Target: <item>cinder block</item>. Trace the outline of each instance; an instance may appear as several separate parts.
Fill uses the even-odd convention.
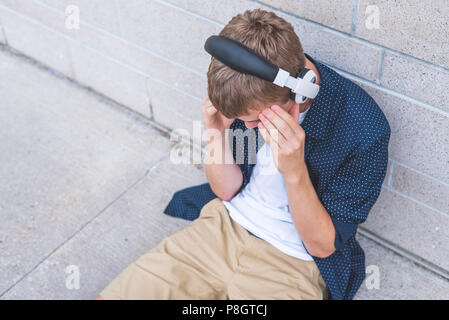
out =
[[[335,0],[330,1],[318,0],[300,0],[302,1],[294,0],[262,0],[262,2],[272,6],[292,13],[296,15],[319,23],[327,26],[347,33],[351,32],[353,5],[354,0],[343,0],[339,1]]]
[[[86,26],[79,30],[79,38],[82,43],[139,70],[153,78],[158,79],[195,96],[202,98],[207,90],[207,79],[206,75],[183,67],[178,64],[160,57],[117,37],[111,37],[110,35],[91,28]]]
[[[76,29],[70,29],[66,27],[66,17],[64,12],[57,9],[50,8],[44,4],[40,3],[36,1],[9,1],[4,5],[9,8],[38,22],[56,31],[63,33],[68,36],[75,38],[77,31]]]
[[[147,117],[151,117],[149,103],[149,93],[146,84],[147,77],[144,75],[106,57],[71,40],[70,45],[70,50],[73,63],[74,72],[74,76],[80,83],[88,86],[114,100],[130,108]]]
[[[70,60],[70,57],[66,39],[63,35],[52,31],[17,14],[3,8],[0,12],[0,17],[6,37],[10,46],[54,69],[68,76],[73,76]]]
[[[272,11],[269,8],[253,1],[243,0],[213,1],[187,0],[187,9],[191,11],[199,14],[206,17],[224,24],[225,25],[230,21],[232,17],[247,10],[252,10],[258,8],[262,8],[268,11]]]
[[[411,1],[403,0],[398,1],[380,0],[360,0],[356,32],[357,36],[379,44],[422,59],[444,66],[449,67],[449,30],[448,25],[449,7],[446,1],[439,1],[427,0],[421,1],[415,0]],[[378,29],[372,19],[376,14],[375,12],[379,13],[379,20]]]
[[[293,25],[306,53],[310,54],[312,57],[345,71],[373,81],[377,79],[379,62],[381,53],[379,48],[359,42],[359,41],[341,35],[335,32],[331,32],[320,26],[316,26],[284,14],[279,12],[279,15],[283,17]]]
[[[134,1],[119,1],[120,5],[120,9],[125,38],[133,42],[151,50],[156,53],[204,73],[207,72],[207,68],[210,62],[210,56],[204,49],[204,43],[210,35],[215,34],[216,28],[216,24],[210,22],[193,15],[188,14],[184,11],[155,1],[136,0]]]
[[[449,126],[449,117],[420,105],[375,88],[371,86],[359,83],[376,101],[385,114],[389,122],[391,129],[391,135],[389,149],[389,157],[415,169],[431,176],[436,177],[445,183],[449,183],[449,170],[441,170],[448,167],[449,149],[440,146],[448,146]]]
[[[74,5],[78,7],[80,11],[80,18],[81,20],[115,34],[120,34],[120,25],[118,11],[114,0],[97,0],[93,1],[89,0],[39,0],[65,13],[66,8],[70,5]]]
[[[390,242],[444,269],[449,270],[449,257],[447,253],[449,249],[449,217],[423,206],[411,200],[389,190],[383,187],[380,196],[369,215],[365,223],[360,225],[364,227],[381,238]]]
[[[449,185],[409,169],[396,163],[394,169],[394,174],[392,182],[392,187],[397,190],[442,212],[449,214]]]
[[[6,6],[4,7],[14,8],[17,4],[17,0],[0,0],[0,6]]]
[[[151,103],[154,115],[154,120],[174,130],[177,129],[183,129],[188,131],[191,137],[193,134],[193,129],[194,121],[199,122],[203,129],[202,109],[202,99],[193,98],[165,85],[153,80],[150,80]]]
[[[144,176],[158,162],[169,154],[170,144],[159,132],[132,112],[106,104],[90,94],[14,56],[0,51],[0,90],[2,115],[0,119],[0,181],[7,182],[0,184],[1,203],[0,246],[0,296],[27,273],[42,262],[51,252],[70,238]],[[36,279],[37,285],[27,290],[29,295],[46,283],[46,279]],[[51,266],[57,276],[66,279],[64,264],[61,268]],[[69,264],[80,263],[75,257],[68,257]],[[81,253],[83,257],[95,263],[93,257]],[[103,246],[91,243],[96,249]],[[66,289],[64,280],[59,285]],[[118,215],[122,215],[124,211],[118,211]],[[130,216],[136,212],[130,211]]]
[[[437,275],[430,271],[418,266],[411,261],[398,255],[387,249],[377,244],[373,241],[357,234],[357,239],[364,250],[366,259],[367,276],[353,299],[358,300],[420,300],[424,299],[431,300],[445,300],[449,299],[449,288],[447,284],[447,280]]]
[[[386,52],[384,59],[381,83],[384,86],[440,108],[449,112],[449,91],[446,89],[449,88],[449,72],[416,61],[390,52]]]

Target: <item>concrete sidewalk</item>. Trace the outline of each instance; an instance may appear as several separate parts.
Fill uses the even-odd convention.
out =
[[[175,191],[182,188],[206,182],[202,169],[192,165],[176,165],[168,160],[173,143],[154,123],[65,79],[57,76],[22,57],[14,55],[3,49],[0,53],[0,219],[0,298],[5,299],[93,299],[124,268],[167,236],[188,225],[189,221],[169,217],[162,212]],[[356,299],[449,299],[448,284],[446,280],[358,234],[358,238],[367,256],[366,266],[377,265],[380,273],[380,289],[370,289],[364,282]],[[76,266],[80,272],[80,289],[67,289],[67,266]]]

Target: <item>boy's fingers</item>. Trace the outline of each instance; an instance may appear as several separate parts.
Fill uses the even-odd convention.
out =
[[[268,136],[266,130],[261,123],[260,125],[259,123],[258,128],[259,126],[259,131],[265,141],[269,146],[270,144],[269,134]]]
[[[298,105],[298,110],[293,109],[288,112],[276,105],[276,107],[272,107],[273,110],[283,119],[284,119],[292,130],[297,133],[299,117],[299,107]],[[298,120],[295,119],[295,115],[296,117],[297,115]]]
[[[292,107],[291,114],[294,119],[295,119],[296,123],[299,121],[299,113],[300,115],[299,109],[299,105]]]
[[[267,118],[267,122],[269,122],[273,124],[275,128],[280,131],[278,133],[284,137],[287,140],[290,135],[295,134],[293,130],[290,126],[281,116],[276,113],[274,113],[274,115],[269,118]],[[270,128],[269,124],[267,123],[265,127]]]
[[[267,131],[266,135],[270,135],[270,139],[276,142],[277,143],[284,144],[287,142],[281,131],[267,118],[261,114],[260,118],[262,123],[262,124]]]
[[[259,124],[258,127],[261,134],[266,143],[268,144],[272,151],[273,155],[277,158],[277,153],[280,149],[279,144],[269,133],[267,129],[261,124]]]

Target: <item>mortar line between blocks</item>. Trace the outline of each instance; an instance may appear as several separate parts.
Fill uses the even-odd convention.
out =
[[[401,196],[409,200],[426,208],[433,211],[438,213],[445,217],[445,218],[449,218],[449,214],[431,206],[425,203],[406,194],[405,194],[402,192],[393,188],[393,187],[387,185],[383,185],[382,187],[391,192]]]
[[[395,162],[395,165],[399,165],[407,169],[423,176],[433,181],[441,184],[445,186],[445,187],[449,187],[449,183],[445,181],[441,180],[426,173],[418,170],[398,160],[394,159],[395,160],[391,159],[390,160]]]
[[[360,0],[353,0],[353,6],[352,17],[351,30],[351,34],[355,36],[356,32],[357,23]]]
[[[318,59],[314,59],[319,62],[333,69],[342,75],[348,78],[348,79],[358,81],[366,85],[372,86],[377,89],[388,93],[394,96],[415,104],[447,117],[449,117],[449,112],[434,106],[422,101],[416,100],[416,99],[399,92],[393,90],[389,88],[381,86],[375,82],[370,81],[353,74],[331,65]]]
[[[378,85],[381,85],[381,80],[383,71],[383,67],[385,55],[385,49],[381,49],[380,58],[379,57],[378,73],[377,77],[376,82]]]
[[[291,12],[269,5],[258,0],[248,0],[250,1],[279,12],[286,14],[304,22],[321,27],[327,31],[332,33],[371,47],[378,50],[383,49],[388,53],[395,54],[418,63],[424,64],[428,67],[432,67],[440,72],[449,73],[449,67],[442,66],[402,52],[362,38],[357,37],[345,32],[334,29],[328,26],[306,18],[297,15]],[[123,41],[128,44],[152,54],[157,57],[190,71],[202,75],[197,70],[187,67],[182,64],[172,60],[170,60],[150,50],[115,34],[109,32],[84,21],[80,24],[84,24],[98,31]],[[224,28],[225,24],[215,21],[183,8],[161,0],[155,0],[162,4],[181,10],[190,15],[201,18],[214,24],[218,27]],[[0,8],[7,10],[25,18],[28,20],[38,24],[47,29],[67,37],[68,36],[43,24],[39,21],[24,15],[0,4]],[[32,0],[40,5],[63,14],[64,12],[38,0]]]
[[[187,5],[186,8],[185,8],[178,6],[175,4],[161,0],[152,0],[154,1],[169,7],[174,8],[178,10],[188,14],[195,17],[206,21],[212,24],[219,25],[217,24],[222,24],[219,22],[214,20],[196,13],[187,9]]]
[[[66,82],[66,84],[84,92],[94,98],[110,107],[125,113],[129,116],[131,115],[155,128],[162,136],[168,137],[171,129],[164,126],[128,107],[97,91],[82,84],[62,73],[54,70],[50,68],[38,61],[6,45],[0,44],[0,51],[12,56],[24,62],[61,80]]]
[[[432,67],[438,70],[438,71],[448,73],[449,71],[449,66],[442,66],[415,56],[410,55],[378,43],[370,41],[340,30],[332,28],[326,25],[309,19],[298,15],[288,11],[269,5],[258,0],[248,0],[264,6],[274,11],[277,11],[302,21],[321,28],[335,35],[338,35],[348,40],[351,40],[357,43],[365,45],[377,50],[384,49],[388,53],[392,53],[403,57],[411,60],[417,63],[425,64],[428,67]],[[220,25],[224,28],[224,23]]]
[[[123,26],[122,19],[120,11],[120,7],[118,1],[119,0],[114,0],[115,6],[116,16],[117,14],[118,19],[120,34],[121,37],[124,37],[124,31]]]
[[[378,236],[361,225],[357,232],[364,237],[374,242],[378,245],[394,253],[402,258],[407,260],[422,268],[427,271],[429,271],[436,275],[448,280],[449,280],[449,272],[443,268],[436,265],[412,253],[407,250],[400,247]]]
[[[392,187],[393,174],[394,174],[395,161],[391,159],[390,160],[390,171],[388,179],[388,186],[391,187]]]
[[[82,27],[84,25],[98,32],[118,40],[122,41],[126,44],[144,51],[149,54],[153,55],[153,56],[191,72],[201,76],[205,76],[197,70],[188,67],[183,64],[165,57],[135,43],[130,41],[125,38],[100,28],[85,21],[81,19],[80,23]],[[0,8],[10,12],[12,14],[20,17],[31,23],[43,28],[48,31],[54,33],[71,40],[78,40],[78,34],[74,35],[73,38],[70,36],[57,30],[51,28],[40,21],[33,18],[25,15],[1,4],[0,3]],[[64,12],[49,6],[45,4],[40,2],[40,0],[35,0],[37,4],[49,9],[57,12],[64,15]],[[103,56],[106,56],[103,52]],[[85,46],[89,48],[91,47]]]

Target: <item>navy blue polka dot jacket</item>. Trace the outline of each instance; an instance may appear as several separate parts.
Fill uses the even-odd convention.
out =
[[[313,186],[321,202],[331,217],[336,230],[335,245],[336,251],[326,258],[313,257],[330,291],[330,299],[352,299],[361,285],[365,277],[365,254],[355,237],[358,225],[366,220],[369,212],[378,198],[387,168],[390,127],[384,114],[374,100],[360,86],[343,77],[327,66],[314,60],[310,55],[306,54],[307,58],[315,64],[320,74],[321,79],[319,92],[301,125],[306,134],[305,151],[305,159]],[[164,211],[165,214],[190,220],[197,219],[202,207],[216,196],[211,189],[209,183],[181,189],[175,193]],[[230,127],[231,132],[243,132],[254,129],[256,140],[255,147],[248,148],[248,141],[253,141],[247,136],[237,142],[238,134],[233,134],[231,147],[235,160],[237,154],[243,154],[243,161],[236,161],[243,173],[243,183],[239,191],[243,189],[249,181],[256,158],[253,149],[257,154],[258,140],[262,139],[256,128],[247,129],[243,121],[236,119]]]

